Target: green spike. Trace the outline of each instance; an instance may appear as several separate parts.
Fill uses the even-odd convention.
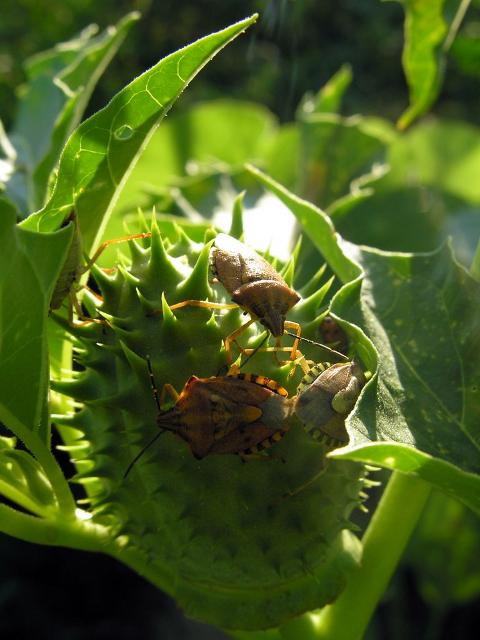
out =
[[[244,232],[243,221],[243,204],[246,191],[241,191],[236,197],[234,203],[232,214],[231,227],[230,225],[229,235],[235,238],[240,239],[240,238]]]
[[[194,250],[196,250],[196,244],[187,234],[183,227],[177,223],[174,223],[174,228],[176,232],[177,238],[175,245],[175,253],[181,252],[187,255]]]
[[[301,293],[302,297],[307,298],[319,288],[320,284],[323,279],[325,272],[327,268],[327,264],[325,262],[318,270],[299,291]]]
[[[162,289],[167,290],[176,285],[182,276],[177,270],[174,263],[167,253],[157,224],[155,221],[152,225],[151,250],[150,259],[148,267],[147,283],[149,287],[155,286],[156,290]]]
[[[293,283],[295,270],[295,259],[293,255],[292,255],[288,262],[282,270],[281,273],[282,276],[289,287],[293,287]]]
[[[153,299],[147,298],[137,287],[136,294],[137,292],[137,297],[140,303],[145,314],[150,315],[155,315],[159,311],[161,302],[157,299]]]
[[[302,235],[299,235],[293,251],[292,256],[295,262],[295,265],[298,261],[300,252],[302,244],[302,239],[303,239]]]
[[[197,261],[187,279],[178,285],[177,294],[179,301],[188,299],[203,300],[210,298],[213,294],[208,282],[210,271],[210,253],[213,240],[210,243],[206,244],[198,257]]]
[[[132,267],[135,271],[137,269],[147,261],[148,252],[134,239],[133,239],[128,242],[131,257]]]
[[[137,208],[137,219],[139,223],[139,231],[141,232],[145,231],[146,232],[150,230],[153,225],[155,218],[155,213],[156,212],[152,211],[152,218],[150,224],[148,221],[142,209],[139,205]]]
[[[140,279],[131,273],[124,265],[120,264],[117,266],[118,272],[122,276],[125,281],[131,285],[136,289],[140,282]]]
[[[301,300],[295,307],[295,313],[301,314],[302,318],[306,319],[306,317],[317,318],[318,311],[332,285],[334,280],[334,275],[324,285],[314,292],[308,297]]]
[[[119,287],[116,275],[112,276],[106,273],[98,265],[92,265],[91,272],[104,298],[115,301],[119,294]]]
[[[218,234],[216,230],[212,227],[208,227],[205,231],[204,236],[204,244],[206,244],[212,240],[214,240]]]
[[[162,309],[162,328],[167,325],[174,326],[177,320],[169,305],[167,301],[164,293],[162,293],[161,307]]]

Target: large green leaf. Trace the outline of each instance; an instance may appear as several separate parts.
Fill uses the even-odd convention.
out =
[[[55,233],[38,233],[18,228],[15,223],[15,211],[8,205],[0,202],[0,297],[0,420],[14,430],[10,420],[11,416],[34,431],[39,431],[42,438],[48,438],[44,415],[47,394],[48,364],[46,326],[51,295],[64,261],[71,237],[71,228],[67,227]]]
[[[166,57],[119,92],[107,106],[82,124],[69,139],[61,158],[57,182],[50,200],[42,210],[32,215],[23,223],[27,228],[50,231],[56,228],[72,208],[76,210],[87,251],[97,242],[129,174],[158,125],[189,82],[220,50],[256,20],[255,15],[223,30],[208,36]]]
[[[389,254],[366,248],[355,248],[355,257],[365,270],[360,292],[352,288],[341,290],[334,300],[331,310],[363,328],[379,352],[379,366],[377,376],[371,383],[351,420],[351,439],[348,447],[340,452],[341,457],[365,461],[418,475],[480,512],[480,398],[480,316],[479,312],[480,285],[461,267],[454,260],[447,246],[432,254]]]
[[[14,198],[17,205],[23,213],[27,214],[42,206],[46,199],[50,174],[55,167],[67,138],[80,121],[95,85],[111,59],[123,41],[133,23],[139,18],[137,12],[128,15],[115,26],[93,38],[98,29],[94,24],[83,30],[79,36],[67,42],[60,43],[51,50],[36,55],[26,61],[27,87],[20,100],[18,114],[11,133],[11,138],[17,150],[18,158],[14,165],[15,171],[7,185],[7,194]]]
[[[452,44],[469,3],[459,0],[454,3],[443,0],[398,0],[404,5],[405,15],[405,25],[404,29],[405,41],[402,59],[404,70],[409,88],[410,104],[397,122],[399,129],[405,129],[417,118],[426,112],[436,100],[442,84],[445,61],[445,55]],[[448,14],[455,4],[456,13]]]
[[[336,294],[331,307],[333,313],[360,327],[372,342],[378,355],[378,367],[349,420],[350,444],[331,455],[366,462],[417,475],[464,502],[473,509],[480,511],[480,319],[479,313],[480,285],[454,260],[448,246],[429,254],[402,254],[388,253],[347,243],[335,234],[325,214],[311,204],[301,200],[258,171],[252,170],[254,175],[289,207],[331,267],[347,285]],[[359,335],[358,351],[362,360],[372,371],[375,365],[374,351],[365,349],[365,343]],[[355,265],[362,266],[363,276],[353,280],[360,272]]]

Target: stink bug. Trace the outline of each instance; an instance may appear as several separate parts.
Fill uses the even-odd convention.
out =
[[[186,442],[195,458],[200,459],[212,454],[238,454],[244,459],[255,456],[281,439],[289,429],[289,419],[292,413],[294,399],[289,399],[287,391],[272,379],[248,373],[237,373],[225,376],[218,376],[207,378],[190,377],[178,395],[170,384],[165,384],[159,399],[150,362],[147,358],[151,383],[158,410],[157,423],[160,431],[131,462],[124,475],[125,478],[135,463],[148,447],[165,431],[169,431]],[[169,393],[176,402],[171,409],[161,410],[161,400],[165,393]]]
[[[342,363],[337,363],[327,368],[322,365],[318,365],[312,368],[299,385],[297,397],[295,397],[294,412],[301,422],[306,430],[316,440],[322,439],[330,443],[334,446],[341,446],[347,443],[348,437],[344,423],[346,417],[353,408],[362,388],[366,381],[363,371],[356,361]]]
[[[355,361],[341,363],[337,363],[327,367],[322,364],[315,365],[303,379],[299,386],[297,395],[293,398],[294,404],[294,414],[299,420],[306,432],[310,434],[314,440],[321,442],[329,449],[344,446],[348,441],[348,435],[345,426],[345,419],[354,406],[357,399],[366,381],[363,371]],[[319,472],[294,490],[284,495],[285,498],[294,496],[310,486],[324,471],[323,467]]]
[[[210,256],[211,269],[213,274],[232,296],[233,304],[226,304],[195,300],[186,300],[171,306],[172,310],[190,305],[200,307],[226,309],[240,307],[252,316],[250,320],[226,338],[225,343],[228,365],[231,361],[230,344],[254,322],[258,320],[278,340],[283,335],[285,327],[294,329],[298,337],[302,333],[298,323],[286,321],[286,314],[300,299],[299,295],[291,289],[277,271],[267,261],[241,242],[221,232],[215,239]],[[295,358],[298,341],[295,341],[291,350],[291,359]]]
[[[82,264],[82,246],[81,237],[75,212],[73,210],[66,218],[61,226],[64,227],[71,223],[74,225],[74,231],[70,247],[61,273],[58,279],[51,298],[50,305],[50,311],[55,310],[60,308],[68,295],[72,304],[76,311],[79,318],[84,318],[80,305],[75,295],[75,291],[78,287],[79,280],[94,264],[106,248],[112,244],[122,243],[133,239],[149,237],[152,234],[146,233],[135,234],[113,239],[106,241],[100,245],[91,258],[86,257],[85,264]],[[101,322],[100,320],[92,318],[86,318],[86,322]]]

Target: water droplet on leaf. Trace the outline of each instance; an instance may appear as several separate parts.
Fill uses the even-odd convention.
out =
[[[133,135],[134,131],[129,125],[122,125],[122,126],[116,129],[114,133],[114,137],[118,140],[123,141],[130,139]]]

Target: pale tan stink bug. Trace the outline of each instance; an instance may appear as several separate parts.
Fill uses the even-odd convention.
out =
[[[263,258],[253,250],[231,236],[221,233],[215,238],[210,257],[211,268],[214,275],[232,296],[233,304],[194,300],[186,300],[171,306],[172,310],[187,306],[193,306],[220,309],[229,309],[239,306],[251,315],[251,319],[227,337],[225,343],[227,363],[231,362],[230,342],[234,341],[254,322],[258,320],[277,340],[277,347],[286,327],[294,330],[298,337],[301,333],[300,324],[286,320],[286,314],[300,299],[300,295],[290,288],[278,272]],[[291,353],[291,359],[295,359],[299,340],[295,340]]]

